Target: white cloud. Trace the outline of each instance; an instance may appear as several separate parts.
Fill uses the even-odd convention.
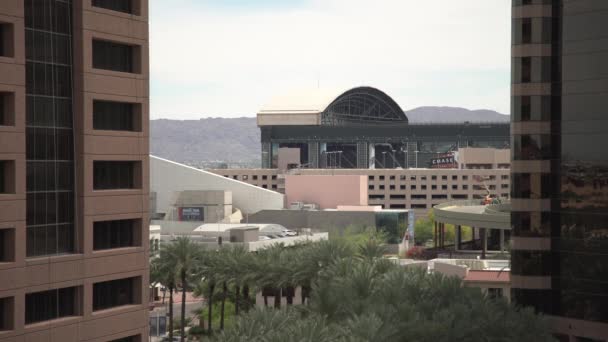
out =
[[[152,117],[195,118],[202,116],[230,116],[251,115],[274,95],[296,88],[315,87],[320,79],[321,87],[345,87],[364,84],[378,87],[396,99],[404,109],[422,105],[456,105],[471,108],[486,108],[508,112],[508,95],[510,44],[510,0],[313,0],[308,4],[291,8],[281,7],[275,10],[264,8],[239,11],[200,5],[182,6],[161,0],[152,0],[151,5],[150,35],[151,39]]]

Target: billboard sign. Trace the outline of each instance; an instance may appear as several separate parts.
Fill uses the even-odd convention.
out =
[[[179,221],[204,221],[204,208],[200,207],[180,207],[178,211],[179,217]]]
[[[452,152],[449,153],[441,154],[434,157],[430,159],[430,168],[458,168],[458,165],[456,155]]]

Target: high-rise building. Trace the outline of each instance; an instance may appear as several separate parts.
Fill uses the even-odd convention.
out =
[[[511,277],[512,283],[512,299],[517,303],[533,307],[549,317],[556,335],[560,341],[608,341],[608,155],[606,148],[608,144],[608,1],[592,0],[514,0],[512,11],[512,222],[513,229]]]
[[[147,341],[148,235],[148,0],[1,0],[0,5],[0,341]]]

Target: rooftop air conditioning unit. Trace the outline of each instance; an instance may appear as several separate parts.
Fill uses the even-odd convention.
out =
[[[307,204],[304,204],[302,208],[302,210],[317,210],[318,208],[317,204],[311,203]]]
[[[302,210],[304,206],[304,203],[302,202],[292,202],[290,205],[290,209],[295,210]]]

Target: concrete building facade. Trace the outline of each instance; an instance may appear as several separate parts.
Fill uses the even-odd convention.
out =
[[[218,169],[210,171],[231,179],[235,179],[265,188],[269,187],[278,191],[286,192],[285,178],[294,175],[310,176],[315,175],[346,175],[363,176],[367,179],[368,205],[377,205],[387,209],[414,209],[417,217],[424,216],[434,205],[451,200],[481,199],[487,194],[486,186],[490,193],[499,197],[508,198],[510,191],[510,169],[504,169],[305,169],[293,170],[284,175],[277,169]]]
[[[548,316],[559,341],[608,341],[608,233],[606,229],[608,202],[608,157],[605,146],[608,141],[608,52],[608,2],[589,0],[514,0],[512,10],[513,31],[512,42],[512,139],[513,143],[512,166],[512,238],[511,265],[512,300],[518,304],[532,307]]]
[[[148,226],[149,184],[148,167],[148,0],[109,1],[105,0],[78,1],[64,0],[2,0],[0,4],[0,181],[0,255],[0,341],[121,341],[138,342],[147,340]]]

